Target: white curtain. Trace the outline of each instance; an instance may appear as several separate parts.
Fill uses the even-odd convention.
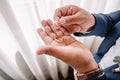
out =
[[[49,78],[51,78],[54,80],[58,80],[58,71],[62,74],[64,78],[66,78],[68,74],[68,65],[61,61],[51,56],[45,55],[39,55],[41,56],[36,55],[36,51],[39,46],[44,45],[44,44],[38,35],[36,31],[36,30],[38,27],[42,27],[40,23],[41,20],[44,19],[52,19],[53,21],[53,16],[55,9],[61,6],[73,4],[81,7],[93,13],[100,13],[98,12],[106,13],[114,11],[120,9],[119,4],[120,4],[120,0],[0,0],[0,80],[10,80],[14,79],[15,80],[45,80]],[[86,41],[85,38],[81,38],[79,39],[86,43],[89,47],[90,48],[93,44],[92,42],[91,44]],[[91,39],[91,41],[94,41],[94,39]]]

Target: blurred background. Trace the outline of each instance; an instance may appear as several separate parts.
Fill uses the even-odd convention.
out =
[[[67,5],[76,5],[92,13],[109,13],[118,10],[120,10],[119,3],[120,5],[120,0],[0,0],[0,80],[74,80],[73,77],[71,68],[66,64],[58,59],[55,58],[51,56],[45,55],[36,56],[36,50],[37,50],[39,46],[44,45],[43,41],[40,38],[36,31],[37,28],[42,27],[40,23],[41,20],[46,19],[52,19],[53,21],[53,16],[56,8]],[[89,37],[82,37],[76,38],[88,46],[89,49],[94,53],[97,49],[102,40],[102,38],[101,38],[93,36]]]

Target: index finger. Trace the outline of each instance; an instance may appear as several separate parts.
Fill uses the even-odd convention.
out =
[[[59,19],[67,14],[68,6],[64,6],[66,7],[62,7],[55,10],[54,17],[54,21],[59,21]]]
[[[55,10],[54,17],[54,21],[58,21],[62,15],[62,13],[61,8],[59,8]]]
[[[43,32],[43,29],[39,28],[37,30],[38,33],[42,39],[46,44],[50,44],[53,40],[53,38],[48,35],[47,34],[44,30]]]

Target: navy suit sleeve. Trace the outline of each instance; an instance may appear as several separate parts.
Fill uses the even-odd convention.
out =
[[[96,23],[93,30],[89,33],[88,34],[74,33],[76,36],[87,36],[94,35],[98,36],[105,37],[108,32],[112,29],[112,26],[113,28],[115,24],[119,21],[120,21],[120,11],[115,11],[117,12],[113,12],[109,14],[100,14],[102,13],[98,14],[93,14],[94,18],[95,16]]]

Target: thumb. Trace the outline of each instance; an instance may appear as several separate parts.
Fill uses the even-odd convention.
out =
[[[76,14],[68,16],[61,17],[59,20],[59,23],[64,26],[67,26],[75,24],[80,24],[80,18],[78,13],[76,13]]]
[[[52,47],[47,45],[43,46],[41,46],[36,52],[38,55],[43,54],[52,54],[51,51]]]
[[[66,51],[68,51],[68,50],[65,51],[63,47],[59,48],[55,46],[47,45],[46,46],[43,46],[39,48],[36,53],[39,55],[41,54],[47,54],[55,57],[58,58],[66,62],[66,58],[68,58],[68,56],[69,54],[65,54],[66,53]],[[65,53],[64,52],[65,52]]]

